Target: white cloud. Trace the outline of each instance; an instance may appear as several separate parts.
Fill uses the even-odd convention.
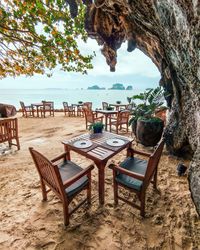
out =
[[[114,83],[118,82],[138,84],[143,84],[145,87],[149,83],[149,87],[153,85],[158,83],[160,76],[159,72],[156,67],[150,59],[140,51],[137,48],[134,52],[130,53],[126,51],[126,46],[125,42],[118,51],[117,63],[116,68],[116,72],[110,72],[110,69],[106,62],[105,58],[101,53],[100,48],[97,43],[96,40],[88,39],[87,43],[81,42],[79,40],[79,48],[83,54],[91,54],[94,50],[97,56],[94,58],[93,63],[94,69],[88,71],[88,75],[83,75],[80,73],[63,72],[57,67],[54,71],[53,77],[49,78],[45,75],[39,75],[37,74],[32,77],[28,77],[22,76],[14,78],[9,77],[4,79],[0,81],[0,88],[56,88],[54,87],[63,88],[85,88],[93,84],[99,84],[99,86],[110,86]]]

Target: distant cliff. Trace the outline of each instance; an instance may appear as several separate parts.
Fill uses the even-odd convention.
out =
[[[115,83],[117,84],[113,84],[113,86],[109,89],[112,90],[125,90],[125,89],[124,85],[120,83]]]
[[[126,90],[133,90],[133,87],[130,85],[126,87]]]
[[[106,89],[102,87],[102,88],[97,85],[93,85],[93,86],[86,88],[89,90],[104,90]]]

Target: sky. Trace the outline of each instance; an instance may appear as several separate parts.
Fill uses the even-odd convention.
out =
[[[84,54],[91,54],[94,50],[96,54],[92,62],[94,68],[92,70],[88,70],[88,74],[84,75],[80,73],[76,73],[66,72],[62,71],[57,68],[53,71],[53,76],[50,78],[44,75],[40,75],[36,74],[31,77],[21,76],[14,78],[9,77],[4,79],[0,80],[0,89],[33,89],[54,88],[77,89],[85,89],[89,86],[98,85],[101,87],[109,88],[115,83],[123,83],[125,87],[131,85],[136,88],[140,88],[157,87],[160,79],[160,74],[157,68],[150,59],[143,53],[137,49],[131,53],[127,51],[127,44],[123,43],[121,47],[118,51],[116,70],[115,72],[110,72],[110,68],[106,63],[106,61],[100,50],[102,48],[98,46],[96,41],[92,39],[88,39],[87,43],[80,41],[78,42],[80,51]]]

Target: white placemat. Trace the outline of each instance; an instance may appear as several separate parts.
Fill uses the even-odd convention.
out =
[[[126,142],[121,139],[115,138],[111,138],[113,139],[109,139],[106,141],[106,145],[107,144],[110,146],[118,147],[124,145],[125,143]]]
[[[92,146],[92,141],[88,140],[81,140],[74,142],[74,144],[73,145],[78,148],[87,148],[91,146]]]

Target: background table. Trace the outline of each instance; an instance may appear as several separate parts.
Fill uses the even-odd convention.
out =
[[[62,142],[64,145],[64,149],[67,153],[67,156],[69,160],[70,158],[70,152],[71,150],[84,156],[94,161],[98,169],[98,184],[99,198],[99,202],[100,204],[104,204],[105,197],[105,167],[109,159],[120,152],[124,149],[127,149],[127,155],[129,154],[133,139],[128,137],[122,136],[108,132],[102,132],[104,133],[96,134],[84,134],[80,136],[73,138],[69,140],[63,141]],[[92,141],[92,145],[90,147],[86,148],[78,148],[74,146],[75,141],[76,142],[80,140],[90,140]],[[120,139],[124,141],[124,144],[121,146],[111,146],[106,143],[107,140],[113,138]]]

